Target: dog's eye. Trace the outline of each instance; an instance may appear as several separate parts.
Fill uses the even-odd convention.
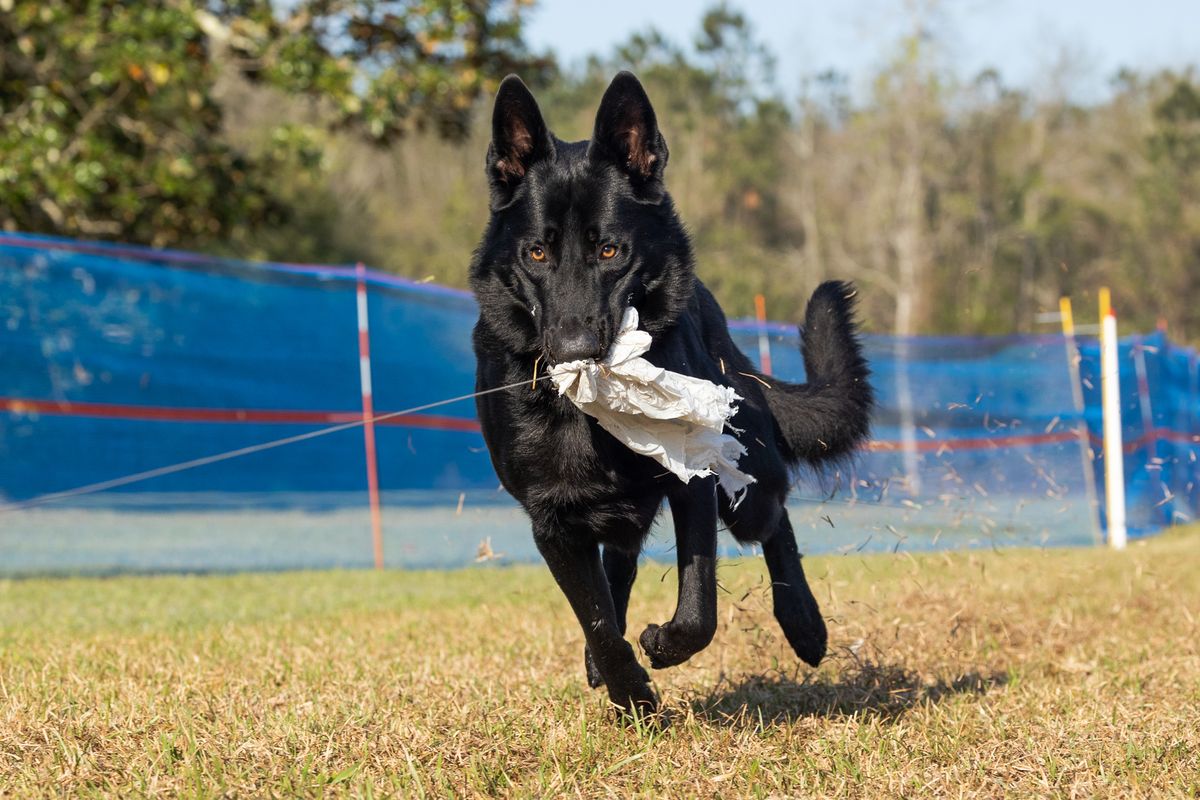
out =
[[[532,259],[537,262],[544,262],[546,259],[546,251],[540,246],[534,246],[529,250],[529,254]]]
[[[617,253],[617,249],[615,245],[611,244],[605,244],[600,251],[600,257],[607,260],[613,258]]]

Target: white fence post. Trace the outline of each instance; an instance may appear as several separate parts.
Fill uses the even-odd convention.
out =
[[[1118,340],[1116,318],[1112,310],[1109,290],[1101,287],[1100,294],[1101,328],[1101,368],[1103,419],[1103,444],[1105,464],[1105,490],[1109,544],[1114,549],[1125,549],[1127,541],[1125,484],[1123,464],[1124,452],[1122,439],[1121,404],[1119,377]]]

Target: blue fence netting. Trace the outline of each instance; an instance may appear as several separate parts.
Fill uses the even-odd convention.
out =
[[[361,413],[354,268],[239,262],[189,253],[0,233],[0,503],[8,504],[358,419]],[[1099,360],[1095,339],[1080,338],[1078,364],[1084,409],[1077,410],[1067,342],[1059,336],[865,338],[880,400],[871,446],[840,473],[799,476],[791,513],[805,549],[847,552],[903,548],[1090,543],[1102,537],[1102,477]],[[362,566],[372,563],[362,431],[351,430],[41,506],[0,511],[0,573]],[[387,420],[376,428],[387,563],[394,566],[444,566],[469,562],[480,548],[515,559],[535,558],[524,516],[499,488],[469,401]],[[1196,354],[1157,333],[1123,339],[1120,357],[1130,535],[1144,535],[1196,516],[1200,402]],[[466,292],[367,271],[375,411],[382,414],[469,393],[475,385],[470,340],[476,306]],[[766,325],[775,375],[788,380],[804,378],[794,326]],[[754,358],[760,328],[752,322],[733,322],[735,339]]]

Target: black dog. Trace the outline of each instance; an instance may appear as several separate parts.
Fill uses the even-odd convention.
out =
[[[761,377],[731,340],[721,307],[694,274],[691,244],[662,180],[669,155],[648,96],[632,73],[618,73],[602,99],[591,140],[567,144],[550,134],[532,94],[515,75],[503,80],[495,101],[492,141],[487,156],[491,216],[469,274],[481,313],[474,331],[478,391],[532,379],[537,366],[606,355],[627,307],[634,306],[654,344],[645,357],[657,366],[733,387],[743,399],[732,422],[747,450],[738,467],[756,478],[736,510],[712,477],[683,483],[650,458],[634,454],[542,380],[534,388],[491,393],[477,399],[484,435],[501,482],[531,516],[534,540],[584,630],[588,683],[606,686],[611,700],[626,711],[653,712],[658,702],[625,634],[626,611],[641,546],[666,497],[676,528],[679,581],[677,610],[669,623],[646,627],[639,641],[655,669],[680,664],[709,644],[717,627],[715,560],[718,516],[740,542],[761,542],[772,581],[775,616],[798,657],[815,666],[826,653],[826,627],[805,578],[784,503],[789,487],[789,466],[832,459],[851,453],[866,438],[873,398],[852,317],[852,290],[844,283],[828,282],[818,287],[807,307],[802,350],[809,382],[801,386]]]

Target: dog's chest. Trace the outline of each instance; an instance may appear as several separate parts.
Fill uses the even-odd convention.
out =
[[[551,407],[526,410],[513,442],[512,455],[513,477],[533,494],[556,503],[569,504],[594,503],[643,491],[655,482],[655,473],[664,471],[652,461],[631,451],[598,426],[596,422],[574,408]]]

